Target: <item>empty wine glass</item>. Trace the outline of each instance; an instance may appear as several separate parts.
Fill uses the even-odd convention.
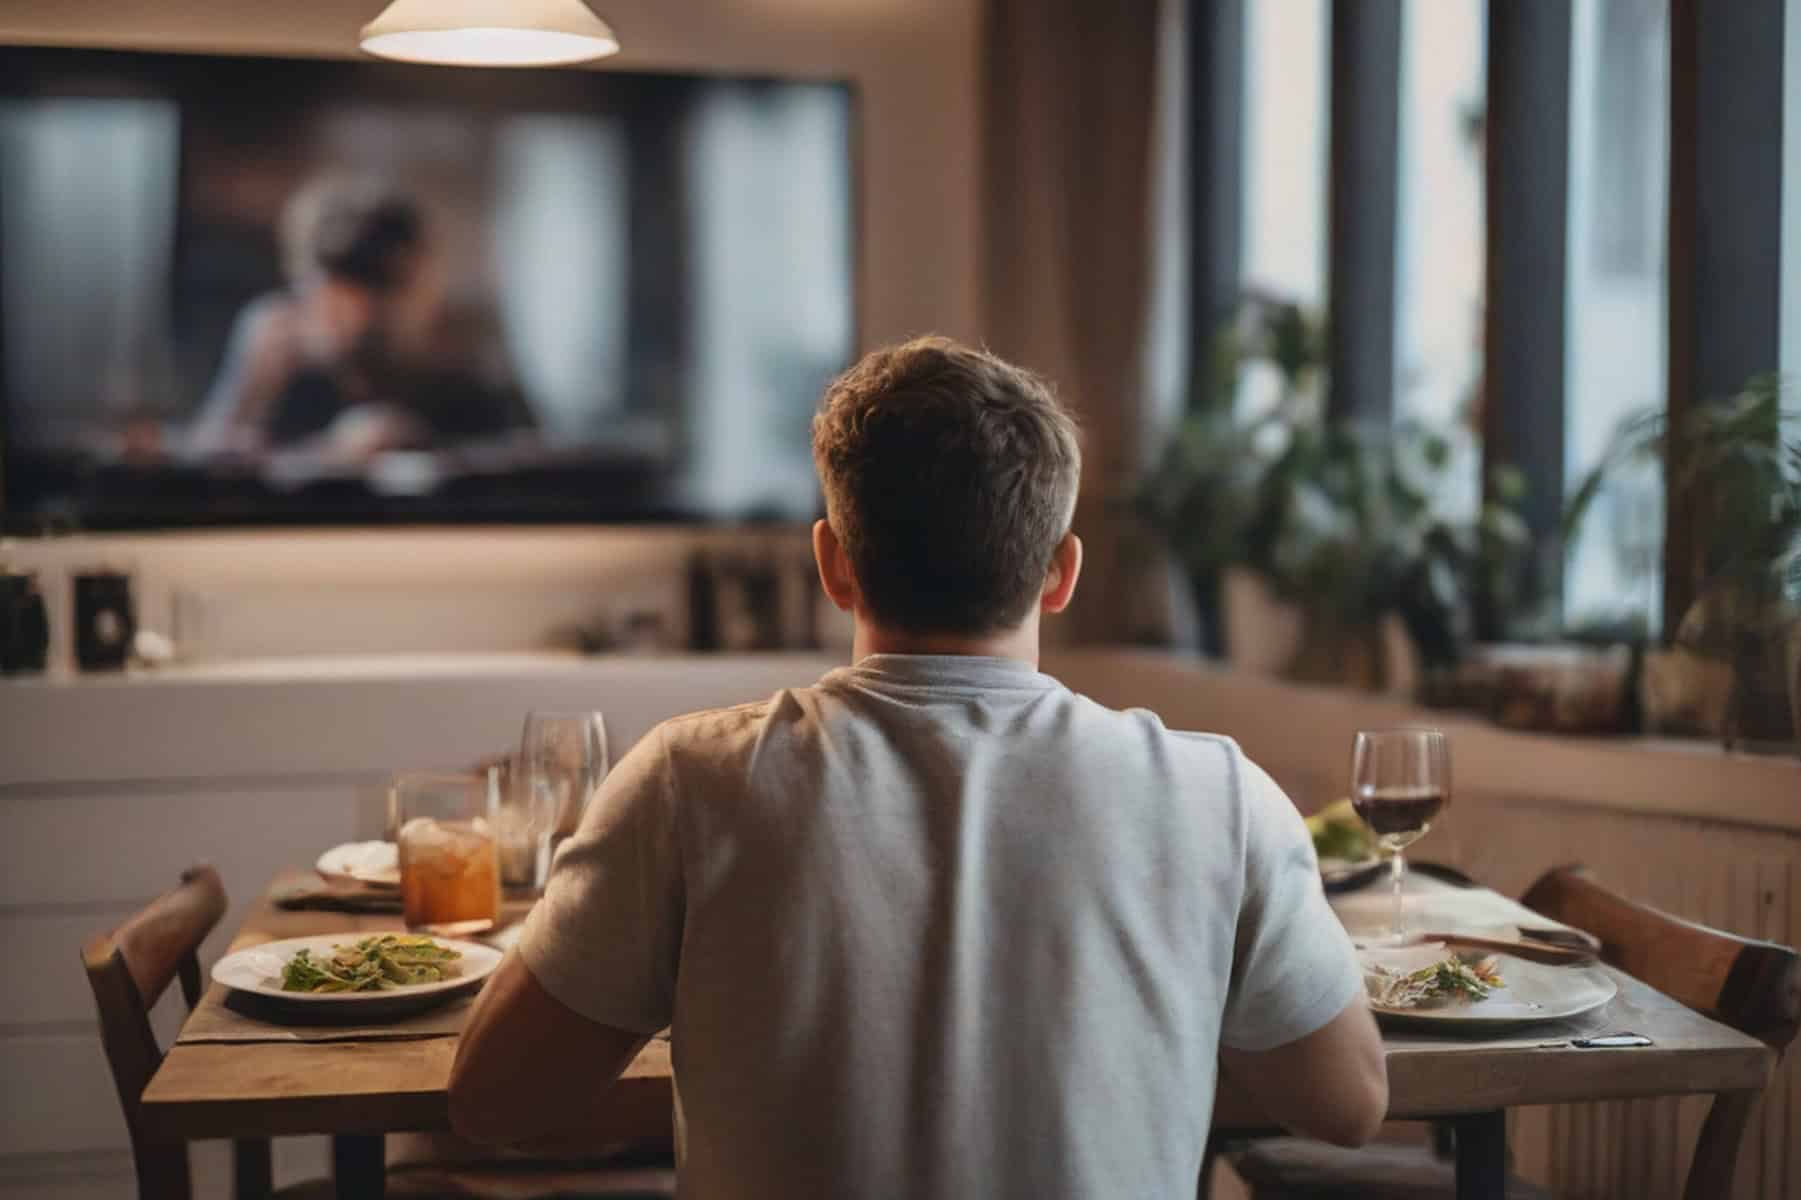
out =
[[[1403,893],[1406,847],[1425,834],[1436,817],[1449,802],[1451,786],[1448,742],[1443,732],[1426,728],[1358,732],[1353,753],[1351,796],[1353,807],[1371,830],[1378,845],[1390,853],[1393,906],[1391,931],[1385,941],[1399,943],[1405,940]]]
[[[530,808],[548,823],[545,859],[547,864],[549,843],[574,831],[589,797],[608,771],[608,745],[604,719],[599,712],[533,712],[526,719],[518,762],[520,779],[532,796]]]

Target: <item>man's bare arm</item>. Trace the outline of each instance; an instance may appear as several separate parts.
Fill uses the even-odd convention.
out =
[[[1300,1134],[1347,1146],[1363,1145],[1373,1137],[1385,1117],[1389,1100],[1386,1066],[1381,1039],[1364,997],[1359,993],[1331,1022],[1305,1037],[1266,1051],[1252,1052],[1221,1047],[1220,1103],[1215,1114],[1215,1125],[1275,1123]]]
[[[543,988],[517,953],[512,953],[485,985],[460,1040],[450,1082],[449,1101],[452,1126],[461,1137],[482,1144],[538,1149],[592,1144],[599,1124],[603,1096],[648,1040],[644,1035],[596,1023],[567,1007]]]

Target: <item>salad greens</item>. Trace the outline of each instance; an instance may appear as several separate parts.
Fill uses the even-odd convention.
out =
[[[329,955],[316,956],[306,948],[298,951],[283,967],[282,988],[287,991],[312,993],[386,990],[441,981],[455,973],[455,962],[462,954],[423,935],[381,934],[359,940],[351,945],[334,945]]]
[[[1480,1001],[1504,983],[1493,955],[1468,962],[1454,955],[1411,972],[1403,972],[1377,965],[1368,965],[1365,969],[1366,986],[1371,1000],[1377,1005],[1393,1009],[1424,1007],[1455,1000]]]
[[[1374,847],[1365,824],[1356,814],[1349,799],[1342,799],[1307,818],[1306,823],[1313,840],[1316,856],[1321,859],[1333,858],[1358,863],[1374,855]]]

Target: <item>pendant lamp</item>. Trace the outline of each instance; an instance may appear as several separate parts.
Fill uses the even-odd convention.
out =
[[[593,60],[617,53],[620,47],[613,30],[580,0],[395,0],[361,31],[361,48],[372,55],[409,62],[465,66],[557,66]]]

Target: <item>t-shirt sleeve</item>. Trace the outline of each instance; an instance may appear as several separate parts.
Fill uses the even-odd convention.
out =
[[[1311,1034],[1335,1018],[1362,988],[1362,976],[1351,941],[1326,901],[1311,838],[1297,809],[1273,779],[1233,747],[1245,837],[1245,889],[1238,919],[1233,969],[1220,1038],[1227,1047],[1253,1052],[1272,1049]]]
[[[649,1035],[670,1024],[683,921],[683,886],[666,736],[660,728],[650,734],[619,762],[595,793],[576,832],[557,851],[542,899],[529,914],[518,946],[524,962],[541,985],[565,1006],[600,1024]]]

